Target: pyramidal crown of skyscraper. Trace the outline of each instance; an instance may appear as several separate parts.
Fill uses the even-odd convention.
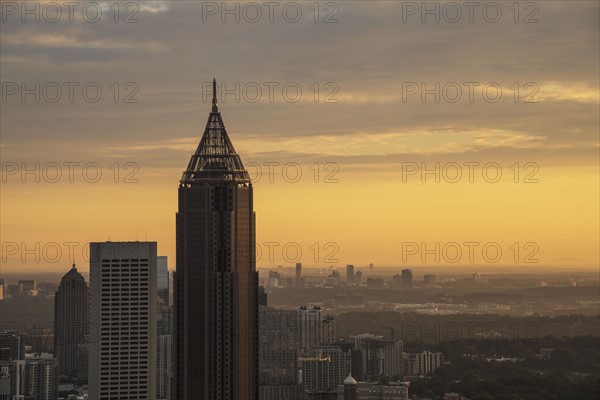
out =
[[[217,88],[216,81],[214,78],[213,86],[212,110],[210,114],[201,140],[195,152],[191,158],[187,168],[184,172],[181,181],[181,185],[192,185],[198,182],[228,181],[234,183],[250,183],[250,178],[239,156],[236,152],[228,135],[218,108],[217,97]]]

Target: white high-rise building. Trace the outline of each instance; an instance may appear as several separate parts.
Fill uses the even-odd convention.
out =
[[[90,305],[89,382],[90,400],[137,400],[156,399],[156,344],[157,262],[157,242],[103,242],[90,244],[90,284],[91,300]]]
[[[433,372],[438,368],[442,366],[443,362],[443,354],[439,352],[424,351],[423,353],[410,354],[408,361],[408,371],[405,372],[406,375],[415,376],[427,375]]]

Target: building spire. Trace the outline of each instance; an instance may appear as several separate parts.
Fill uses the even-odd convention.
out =
[[[212,108],[212,113],[216,113],[218,112],[217,95],[217,88],[216,79],[213,79],[213,89]]]
[[[249,175],[229,138],[223,122],[222,117],[218,109],[217,98],[217,86],[216,79],[213,79],[213,88],[212,111],[209,115],[203,136],[182,177],[180,183],[186,185],[201,181],[226,182],[234,182],[240,184],[246,184],[251,183]]]

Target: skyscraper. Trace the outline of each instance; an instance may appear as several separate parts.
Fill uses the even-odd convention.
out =
[[[157,400],[161,400],[170,399],[171,386],[172,356],[172,341],[173,309],[170,305],[170,279],[168,268],[168,260],[167,256],[157,256],[157,263],[157,337],[156,341],[157,345],[157,373],[156,382],[157,386],[156,390]]]
[[[9,391],[9,395],[8,399],[18,398],[25,393],[25,346],[24,337],[16,334],[12,331],[0,332],[0,373],[5,374],[8,378],[8,382],[4,378],[3,385],[3,392]],[[6,388],[8,384],[8,391]]]
[[[301,348],[306,349],[319,346],[323,343],[323,316],[321,312],[321,309],[318,305],[308,309],[306,306],[301,306],[299,309],[298,314],[300,329]]]
[[[304,280],[302,276],[302,263],[298,262],[295,267],[295,286],[298,287],[303,287],[304,285]]]
[[[216,81],[213,81],[212,111],[209,115],[203,136],[180,181],[178,211],[176,216],[177,256],[174,303],[175,309],[175,339],[174,387],[173,398],[179,400],[254,400],[258,398],[258,274],[255,267],[255,215],[253,209],[253,190],[250,178],[228,136],[217,104],[216,93]]]
[[[157,256],[157,293],[160,299],[162,299],[164,303],[163,304],[167,307],[170,305],[169,300],[169,283],[168,260],[168,256]]]
[[[324,345],[302,350],[298,361],[301,368],[302,386],[303,395],[306,400],[312,399],[333,398],[336,394],[338,386],[344,381],[351,369],[352,353],[350,349],[345,349],[337,345]]]
[[[35,400],[56,400],[58,397],[58,363],[52,354],[43,353],[39,354],[26,355],[25,364],[25,391],[25,398]]]
[[[415,353],[408,355],[406,365],[408,371],[404,371],[406,375],[415,376],[426,375],[433,372],[443,364],[443,354],[439,352],[431,352],[427,350],[421,353]]]
[[[350,337],[350,341],[355,344],[355,349],[360,351],[361,357],[359,364],[360,369],[357,375],[358,379],[377,379],[381,377],[385,377],[389,379],[398,379],[402,374],[403,363],[402,365],[403,344],[402,341],[391,340],[387,340],[380,336],[369,334],[362,334]]]
[[[5,331],[0,333],[0,361],[6,361],[23,360],[25,357],[25,344],[24,337],[15,333],[14,331]]]
[[[402,273],[402,287],[405,288],[412,288],[413,286],[413,274],[411,269],[403,269],[401,273]]]
[[[354,265],[348,265],[347,264],[346,269],[347,282],[349,285],[354,284],[354,276],[355,278],[354,269]]]
[[[55,294],[54,305],[54,354],[58,361],[58,366],[60,374],[72,376],[76,376],[78,371],[78,350],[79,346],[85,343],[88,332],[89,309],[88,296],[88,287],[83,277],[77,270],[74,263],[71,269],[62,278],[58,289]]]
[[[89,382],[90,400],[107,400],[117,398],[121,400],[156,399],[156,305],[157,301],[156,284],[157,242],[105,242],[90,244],[90,286],[91,298],[90,307]]]
[[[260,392],[259,400],[297,400],[300,396],[300,387],[298,383],[298,358],[300,350],[300,333],[296,310],[282,310],[265,307],[260,307],[259,314],[260,321],[259,328],[259,336],[260,340],[259,347],[260,370],[259,374]]]
[[[425,275],[424,276],[424,284],[426,288],[431,288],[435,287],[436,281],[436,275],[431,274],[427,274]]]

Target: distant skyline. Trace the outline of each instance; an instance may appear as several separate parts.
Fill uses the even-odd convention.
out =
[[[338,2],[337,23],[315,23],[307,4],[300,22],[223,23],[210,16],[203,22],[201,5],[190,2],[154,2],[139,9],[135,24],[114,23],[109,17],[96,24],[78,20],[73,23],[24,23],[10,16],[0,26],[2,84],[64,82],[98,82],[104,93],[99,103],[84,102],[78,89],[74,102],[20,101],[19,94],[2,99],[0,155],[3,163],[1,200],[2,273],[67,271],[72,261],[63,243],[103,241],[157,240],[159,254],[168,256],[171,270],[175,264],[175,191],[181,174],[200,137],[210,105],[205,86],[214,77],[228,89],[257,82],[264,94],[258,102],[219,99],[230,137],[253,178],[259,164],[264,174],[256,183],[257,241],[264,250],[257,268],[302,263],[306,267],[354,264],[358,270],[369,264],[417,269],[425,264],[490,267],[599,266],[599,158],[599,3],[591,1],[538,2],[537,23],[515,23],[508,8],[500,22],[491,24],[478,16],[474,23],[425,22],[412,15],[403,23],[402,6],[393,2]],[[421,263],[418,253],[402,261],[402,243],[475,243],[499,243],[504,255],[499,261]],[[463,177],[456,183],[408,174],[406,168],[440,165],[452,174],[451,161],[462,166]],[[434,89],[436,82],[465,90],[457,102],[408,94],[414,82]],[[495,104],[478,95],[470,103],[465,84],[469,82],[499,83],[503,97]],[[59,183],[33,182],[33,175],[12,174],[12,166],[35,168],[35,163],[54,177],[51,162],[64,166]],[[96,163],[103,171],[98,183],[86,183],[77,167],[73,184],[68,182],[67,162]],[[479,170],[470,184],[464,163],[498,163],[503,175],[497,184],[486,181]],[[280,89],[269,103],[266,82],[298,85],[304,93],[297,103],[285,101]],[[21,262],[23,242],[28,250],[40,243],[41,262]],[[299,243],[303,257],[285,259],[280,250],[287,243]],[[47,262],[55,253],[41,254],[45,246],[59,242],[63,255],[57,262]],[[536,264],[523,263],[528,242],[538,246]],[[88,271],[89,263],[78,249],[74,256],[79,271]],[[123,103],[124,96],[133,92],[126,82],[137,84],[136,103]],[[269,260],[265,243],[280,242],[274,260]],[[268,180],[268,163],[277,163],[273,184]],[[329,257],[328,242],[338,245],[333,261]],[[517,241],[521,250],[515,263],[511,246]],[[113,103],[114,82],[119,82],[119,102]],[[537,86],[537,103],[524,102]],[[535,170],[536,183],[522,182]],[[281,167],[288,162],[290,175],[284,178]],[[314,102],[315,81],[319,89],[319,104]],[[330,93],[337,103],[323,102]],[[298,165],[303,174],[294,182]],[[515,104],[515,81],[520,91]],[[320,250],[315,262],[314,242]],[[520,173],[515,184],[515,162]],[[11,242],[20,248],[12,254]]]

